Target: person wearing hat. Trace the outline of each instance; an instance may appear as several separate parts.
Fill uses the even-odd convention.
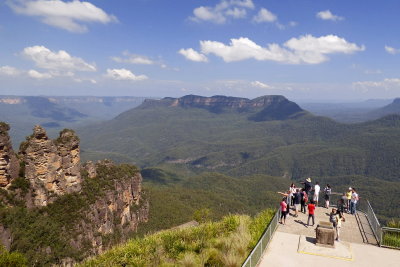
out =
[[[304,181],[306,182],[302,182],[304,185],[304,189],[308,197],[308,199],[313,199],[311,198],[310,198],[310,194],[312,187],[311,178],[309,177]]]
[[[352,189],[352,187],[349,187],[348,191],[346,192],[347,202],[347,213],[350,213],[350,208],[351,202],[352,192],[353,194]]]

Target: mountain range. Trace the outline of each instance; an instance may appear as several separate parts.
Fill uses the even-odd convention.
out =
[[[34,125],[38,124],[47,128],[50,136],[55,137],[59,131],[65,128],[74,128],[80,125],[84,125],[89,123],[111,119],[120,113],[141,104],[144,98],[136,97],[108,97],[78,96],[74,97],[52,96],[0,96],[0,121],[4,121],[11,125],[11,130],[10,134],[15,144],[20,143],[31,130]]]

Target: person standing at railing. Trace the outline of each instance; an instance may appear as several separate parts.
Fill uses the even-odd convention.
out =
[[[287,213],[288,205],[287,207],[286,198],[288,197],[284,197],[281,202],[280,205],[281,214],[280,221],[281,224],[285,225]],[[283,223],[282,221],[283,218]]]
[[[356,206],[359,199],[359,197],[357,193],[355,188],[352,188],[352,193],[350,207],[351,213],[353,216],[356,212]]]
[[[325,208],[329,209],[327,208],[329,208],[330,196],[332,192],[332,190],[329,184],[328,183],[324,189],[324,194],[325,204]]]
[[[319,197],[320,189],[319,182],[316,182],[314,186],[314,193],[313,200],[316,206],[318,206]]]
[[[313,199],[310,197],[313,197],[309,194],[311,194],[311,191],[313,187],[311,182],[311,178],[309,177],[304,181],[306,182],[302,182],[300,183],[304,184],[304,188],[306,193],[307,193],[308,197],[308,199]]]
[[[295,217],[298,217],[298,213],[300,210],[301,201],[303,196],[303,195],[298,188],[297,190],[296,188],[296,193],[294,195],[294,199],[295,213]]]
[[[302,190],[301,188],[301,192],[300,192],[302,196],[301,203],[301,213],[302,211],[305,215],[306,211],[306,204],[308,200],[308,196],[303,188]]]
[[[294,183],[292,183],[289,189],[290,191],[290,206],[294,206],[294,195],[296,192],[296,187]]]
[[[349,189],[346,193],[347,201],[347,213],[350,213],[350,208],[351,202],[352,192],[353,194],[352,189],[350,186]]]

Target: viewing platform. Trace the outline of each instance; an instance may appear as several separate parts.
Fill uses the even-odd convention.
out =
[[[315,224],[312,226],[307,226],[308,213],[304,214],[300,212],[298,217],[294,217],[294,210],[290,209],[290,215],[287,215],[285,225],[278,223],[275,233],[271,234],[272,238],[263,253],[260,260],[257,265],[250,264],[253,266],[322,266],[327,267],[332,266],[336,267],[355,266],[365,267],[370,266],[398,266],[400,259],[400,250],[379,247],[378,243],[366,214],[358,211],[356,215],[344,214],[345,219],[340,230],[340,241],[335,241],[335,248],[322,247],[315,245],[316,227],[320,221],[328,222],[330,213],[332,208],[327,209],[322,207],[317,207],[315,211]],[[310,225],[312,224],[312,219],[310,219]]]

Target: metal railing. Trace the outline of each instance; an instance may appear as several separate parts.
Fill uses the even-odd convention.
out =
[[[382,229],[375,213],[374,212],[370,203],[367,199],[365,205],[361,202],[359,206],[359,210],[363,212],[367,215],[367,219],[369,223],[377,241],[379,245],[381,245],[382,237]]]
[[[379,246],[400,249],[400,228],[381,227],[376,215],[369,201],[367,200],[362,200],[357,203],[357,210],[362,212],[366,214],[368,221],[375,236]],[[264,251],[270,242],[278,226],[279,221],[280,217],[280,209],[278,209],[268,226],[265,230],[262,236],[246,260],[241,267],[255,267],[259,262]],[[331,195],[330,204],[331,207],[336,207],[341,195],[335,193]],[[322,197],[322,202],[320,201],[318,206],[323,206],[325,201]],[[347,209],[348,207],[344,207]]]
[[[279,221],[280,217],[280,209],[278,209],[275,214],[273,218],[271,220],[267,228],[266,228],[258,242],[251,252],[247,259],[246,260],[243,264],[242,267],[252,267],[257,266],[258,263],[264,251],[270,242],[278,226]]]
[[[382,227],[381,230],[381,241],[380,245],[384,247],[386,247],[400,249],[400,228],[394,228],[386,227]]]

